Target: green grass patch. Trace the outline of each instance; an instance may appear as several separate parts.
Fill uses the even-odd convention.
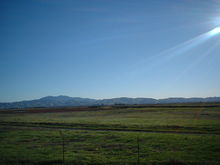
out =
[[[158,164],[165,165],[169,164],[212,165],[220,164],[220,111],[219,107],[204,107],[199,107],[138,107],[133,107],[121,109],[114,109],[90,111],[86,111],[42,113],[13,113],[9,114],[3,113],[0,114],[0,164],[9,165],[15,164],[34,165],[63,164],[62,155],[62,139],[59,131],[62,130],[64,135],[65,165],[75,164],[80,165],[98,164],[102,165],[109,164],[122,164],[127,165],[134,164],[138,164],[138,156],[140,161],[139,164],[144,164],[151,165]],[[139,139],[139,153],[138,155],[137,138]],[[156,133],[140,132],[142,131],[151,131]],[[86,129],[84,130],[67,130],[69,129]],[[179,134],[181,133],[190,133],[188,134]]]
[[[140,149],[139,154],[140,164],[165,164],[169,162],[188,164],[219,164],[220,160],[219,154],[220,150],[220,136],[202,135],[188,135],[143,133],[115,132],[75,131],[69,131],[63,130],[65,146],[65,164],[136,164],[138,159],[137,142],[137,136],[139,140]],[[24,129],[22,130],[10,129],[1,128],[0,140],[0,164],[62,164],[62,139],[58,130]]]

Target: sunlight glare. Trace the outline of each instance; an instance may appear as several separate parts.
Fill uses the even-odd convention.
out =
[[[220,33],[220,27],[217,27],[215,28],[208,33],[213,36],[214,35],[216,35]]]

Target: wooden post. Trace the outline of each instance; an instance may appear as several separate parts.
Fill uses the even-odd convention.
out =
[[[61,130],[60,133],[62,140],[62,153],[63,163],[64,165],[65,159],[65,151],[64,148],[65,150],[64,146],[65,148],[64,143],[64,136]]]
[[[140,143],[139,138],[138,136],[137,139],[137,164],[139,165],[140,163],[140,146],[139,141]]]

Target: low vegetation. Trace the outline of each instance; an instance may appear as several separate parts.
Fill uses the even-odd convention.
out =
[[[188,103],[183,105],[147,107],[142,106],[114,107],[97,107],[81,111],[73,108],[69,108],[64,111],[57,111],[53,109],[36,113],[36,109],[31,113],[27,110],[6,113],[5,111],[0,112],[0,164],[67,164],[129,164],[207,164],[214,165],[220,164],[220,108],[217,103],[216,106],[198,105],[190,107]]]

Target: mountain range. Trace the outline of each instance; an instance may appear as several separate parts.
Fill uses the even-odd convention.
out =
[[[106,99],[94,99],[75,97],[64,96],[60,95],[62,96],[49,96],[38,99],[26,101],[13,102],[7,103],[0,103],[0,109],[24,108],[45,107],[60,107],[81,106],[90,106],[105,105],[126,104],[157,104],[176,103],[188,103],[209,102],[220,102],[220,97],[216,97],[198,98],[169,98],[163,99],[143,98],[131,98],[125,97]]]

